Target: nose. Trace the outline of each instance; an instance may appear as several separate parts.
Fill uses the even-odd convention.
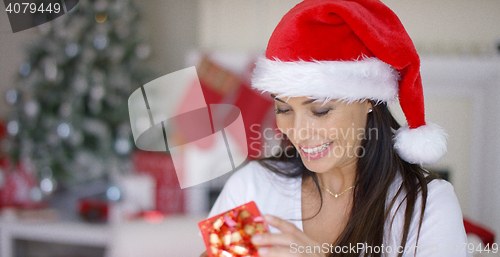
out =
[[[310,123],[306,116],[307,115],[303,115],[299,114],[295,116],[293,122],[293,132],[292,130],[293,139],[295,142],[299,142],[310,139],[310,137],[312,134],[312,124],[308,124]]]

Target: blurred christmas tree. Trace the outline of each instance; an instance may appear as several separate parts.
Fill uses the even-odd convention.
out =
[[[18,160],[29,160],[39,177],[52,174],[58,180],[72,184],[96,179],[104,177],[121,163],[123,164],[134,147],[128,115],[128,98],[133,91],[151,79],[153,74],[141,68],[142,62],[150,53],[150,48],[145,42],[138,23],[139,17],[137,7],[129,0],[83,0],[70,12],[52,21],[39,26],[41,33],[41,39],[29,48],[27,61],[20,66],[17,89],[7,91],[6,100],[14,106],[7,128],[12,137],[6,148],[15,164]]]

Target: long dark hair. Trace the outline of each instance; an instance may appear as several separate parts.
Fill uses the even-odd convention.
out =
[[[356,245],[361,242],[373,247],[383,245],[384,227],[388,218],[392,225],[392,217],[388,217],[393,206],[399,210],[406,202],[403,235],[400,245],[405,249],[412,217],[415,210],[415,205],[420,192],[422,196],[422,201],[418,231],[419,235],[428,192],[427,184],[437,176],[425,170],[419,165],[409,163],[401,159],[393,147],[393,141],[394,133],[400,126],[389,111],[386,103],[380,103],[372,102],[373,110],[368,116],[365,131],[365,136],[361,144],[365,153],[358,158],[356,170],[355,187],[353,192],[352,207],[346,227],[333,245],[338,246]],[[281,145],[281,151],[272,157],[260,160],[261,165],[278,174],[289,177],[301,177],[305,179],[311,177],[316,185],[321,201],[320,209],[314,216],[305,219],[312,219],[320,212],[323,205],[323,198],[316,174],[305,167],[298,153],[286,136]],[[402,182],[395,196],[391,199],[387,199],[389,188],[394,181],[398,172],[401,174]],[[358,253],[331,253],[328,257],[339,256],[358,256]],[[291,164],[289,169],[282,169],[283,165],[276,165],[283,162]],[[396,200],[405,191],[402,202],[395,206]],[[377,257],[382,254],[372,252],[364,255]],[[386,200],[390,202],[386,206]],[[397,256],[402,256],[402,252]]]

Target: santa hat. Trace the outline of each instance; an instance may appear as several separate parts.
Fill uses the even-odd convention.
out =
[[[254,88],[273,93],[280,97],[295,97],[304,96],[319,99],[337,99],[350,102],[368,99],[385,102],[398,99],[409,124],[397,130],[393,145],[400,157],[411,163],[428,164],[436,162],[445,154],[447,136],[442,128],[434,124],[426,123],[425,118],[423,93],[420,72],[420,60],[412,41],[398,18],[388,7],[378,0],[305,0],[293,8],[283,17],[270,38],[265,56],[257,61],[252,82]]]

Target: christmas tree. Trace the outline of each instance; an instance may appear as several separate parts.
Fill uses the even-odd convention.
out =
[[[27,159],[39,177],[52,174],[58,180],[69,183],[77,183],[101,178],[117,169],[117,165],[123,164],[134,147],[128,114],[128,98],[133,91],[150,80],[153,74],[142,68],[142,62],[150,53],[150,48],[144,41],[145,36],[141,31],[138,23],[139,17],[137,6],[129,0],[90,0],[81,2],[68,13],[52,21],[39,26],[41,36],[37,43],[29,47],[27,60],[20,66],[18,83],[14,89],[7,92],[7,101],[13,105],[13,110],[9,118],[8,129],[11,139],[6,147],[14,163]]]

